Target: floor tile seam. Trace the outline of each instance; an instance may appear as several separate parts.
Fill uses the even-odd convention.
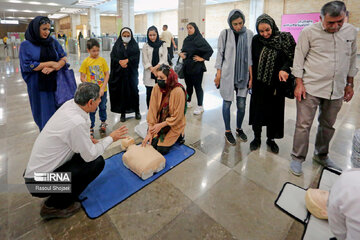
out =
[[[229,170],[229,171],[214,183],[212,187],[211,187],[206,191],[194,200],[193,202],[205,212],[205,210],[198,204],[198,200],[206,193],[208,192],[217,185],[219,184],[219,182],[229,174],[230,174],[232,169]]]
[[[111,217],[110,217],[108,213],[105,213],[105,216],[110,223],[113,228],[117,230],[116,231],[120,237],[120,239],[124,239],[123,238],[121,234],[120,231],[113,221]]]
[[[191,203],[187,206],[168,223],[163,226],[160,230],[148,238],[149,239],[153,238],[154,237],[159,233],[161,232],[173,222],[181,216],[179,215],[181,215],[186,212],[186,210],[190,208],[192,204],[196,205],[196,207],[198,207],[202,212],[216,223],[223,227],[225,229],[230,233],[230,231],[229,231],[223,226],[210,216],[197,204],[194,202],[196,201],[191,201]],[[231,234],[232,236],[234,235],[232,234]]]
[[[251,179],[246,176],[242,175],[236,171],[232,169],[234,172],[242,178],[244,178],[249,181],[253,183],[257,186],[263,190],[265,190],[272,195],[278,196],[277,195],[277,194],[267,189]],[[285,182],[284,183],[285,185]]]
[[[183,213],[190,207],[193,202],[194,204],[194,202],[190,200],[191,202],[181,211],[172,219],[166,224],[162,226],[160,230],[155,233],[148,238],[147,238],[148,240],[154,237],[155,236],[167,227],[174,221]]]

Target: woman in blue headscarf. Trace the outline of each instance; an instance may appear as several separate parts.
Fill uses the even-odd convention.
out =
[[[56,74],[67,62],[66,54],[59,43],[54,38],[50,37],[50,19],[42,16],[38,16],[30,22],[25,34],[26,41],[22,42],[20,46],[19,57],[22,76],[26,83],[32,112],[34,120],[41,131],[49,119],[54,114],[58,107],[55,102],[56,80]]]

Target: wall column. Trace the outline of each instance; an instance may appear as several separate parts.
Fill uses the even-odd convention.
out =
[[[100,10],[96,8],[89,8],[88,11],[88,30],[90,34],[91,37],[93,32],[96,36],[100,36],[101,35],[100,22]]]
[[[147,28],[149,28],[149,27],[154,25],[154,13],[150,12],[152,13],[148,13],[146,14],[147,16]],[[160,31],[159,28],[158,31]]]
[[[120,30],[124,27],[128,27],[134,32],[135,23],[134,16],[134,0],[117,0],[117,34],[119,34]]]
[[[71,38],[76,39],[77,39],[77,33],[76,29],[77,25],[80,25],[81,23],[81,21],[80,14],[72,14],[70,15],[71,21]]]
[[[250,0],[250,6],[249,23],[249,29],[253,31],[255,35],[257,33],[255,25],[256,25],[256,20],[260,15],[264,13],[264,0]]]
[[[203,36],[205,37],[205,25],[206,21],[205,17],[206,13],[206,0],[179,0],[178,13],[178,45],[179,49],[181,49],[183,41],[187,35],[187,31],[186,27],[189,22],[195,22]]]

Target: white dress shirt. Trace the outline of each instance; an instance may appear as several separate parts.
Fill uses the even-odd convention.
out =
[[[328,203],[328,219],[330,228],[335,237],[339,240],[356,240],[360,239],[360,168],[354,168],[347,171],[343,172],[339,178],[331,188]]]
[[[350,24],[344,23],[338,32],[334,33],[329,33],[325,31],[321,22],[316,23],[304,28],[300,34],[295,51],[292,73],[295,77],[302,78],[307,93],[317,97],[328,99],[339,99],[343,97],[347,77],[354,77],[358,71],[356,65],[356,56],[357,48],[356,44],[357,30]]]
[[[75,153],[80,153],[81,157],[87,162],[94,160],[102,154],[103,154],[105,150],[113,141],[112,137],[108,136],[99,141],[100,142],[94,145],[90,138],[90,121],[89,114],[79,107],[73,100],[69,100],[59,108],[49,120],[35,141],[25,175],[26,178],[34,178],[34,172],[51,172],[72,158]]]

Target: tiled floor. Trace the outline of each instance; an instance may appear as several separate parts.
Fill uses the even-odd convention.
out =
[[[279,155],[269,152],[263,135],[261,149],[250,153],[249,142],[253,139],[253,134],[248,124],[248,110],[242,127],[250,139],[246,143],[238,141],[236,147],[226,144],[223,135],[224,129],[221,111],[222,100],[213,83],[214,69],[214,56],[211,62],[207,63],[208,72],[204,75],[205,98],[204,102],[205,112],[200,116],[194,116],[191,109],[187,112],[186,143],[196,149],[196,153],[190,158],[97,219],[92,220],[87,217],[83,210],[68,219],[44,221],[39,216],[41,199],[32,198],[23,185],[22,174],[28,161],[32,146],[39,132],[32,118],[26,87],[20,73],[18,59],[8,62],[0,61],[0,220],[0,239],[230,239],[301,239],[303,226],[274,207],[274,202],[284,182],[289,181],[306,188],[318,177],[320,167],[311,161],[317,124],[315,120],[311,134],[309,154],[304,165],[304,176],[294,177],[288,170],[292,141],[295,125],[296,109],[294,100],[286,100],[285,137],[277,142],[280,148]],[[354,130],[360,126],[360,97],[357,77],[355,83],[356,93],[351,103],[344,103],[335,126],[337,130],[331,143],[331,157],[343,168],[350,168],[351,143]],[[140,70],[141,113],[143,121],[146,115],[145,88],[142,83],[142,70]],[[70,62],[79,80],[78,68],[86,55],[69,55]],[[108,111],[109,132],[119,126],[119,115]],[[128,126],[130,135],[140,140],[134,132],[134,128],[139,122],[130,114],[128,120],[124,123]],[[232,107],[232,126],[235,130],[235,103]],[[109,61],[109,52],[103,52],[102,55]],[[94,135],[99,138],[100,134],[97,130]],[[191,103],[196,104],[196,96]]]

